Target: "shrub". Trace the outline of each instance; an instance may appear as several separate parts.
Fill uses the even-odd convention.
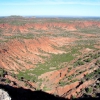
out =
[[[95,54],[93,57],[94,59],[98,58],[98,54]]]
[[[11,81],[8,79],[6,79],[6,83],[10,83]]]
[[[89,62],[93,59],[90,58],[88,58],[83,61],[88,62]]]
[[[74,63],[74,66],[84,65],[84,62],[80,60],[78,60],[78,61]]]
[[[61,81],[60,80],[59,85],[62,86],[66,85],[66,82]]]
[[[92,87],[88,88],[85,89],[87,93],[90,93],[94,90],[91,88]]]
[[[100,64],[100,60],[97,60],[95,64],[98,65]]]

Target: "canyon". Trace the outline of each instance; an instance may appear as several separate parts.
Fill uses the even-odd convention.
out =
[[[32,91],[36,91],[40,90],[49,94],[51,94],[68,99],[83,97],[85,96],[83,95],[89,95],[92,97],[97,97],[97,94],[100,93],[100,38],[100,19],[87,19],[71,18],[73,19],[67,18],[14,18],[6,17],[8,18],[0,18],[0,84],[12,86],[14,88],[18,88],[22,87],[24,89],[29,89]]]

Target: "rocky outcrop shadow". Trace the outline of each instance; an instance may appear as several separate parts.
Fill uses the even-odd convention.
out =
[[[7,93],[8,91],[8,93],[11,98],[11,100],[69,100],[62,97],[60,97],[56,95],[57,96],[50,94],[49,94],[40,90],[36,91],[32,91],[28,89],[20,88],[15,88],[11,86],[7,85],[4,85],[0,84],[0,89],[2,89],[6,91]],[[100,100],[100,94],[96,94],[99,95],[99,98],[93,98],[90,96],[85,95],[84,97],[75,99],[73,98],[70,100]]]
[[[63,98],[49,94],[42,91],[41,90],[37,91],[32,91],[28,89],[20,88],[15,88],[11,86],[7,85],[4,85],[0,84],[0,88],[6,91],[7,91],[11,98],[11,100],[65,100],[67,99]]]

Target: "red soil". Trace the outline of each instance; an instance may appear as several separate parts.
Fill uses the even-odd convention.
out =
[[[83,89],[96,82],[94,81],[96,80],[90,80],[85,82],[77,88],[71,91],[66,97],[70,99],[72,95],[73,96],[77,96],[77,92],[78,93]]]
[[[64,23],[66,22],[53,22],[47,23],[49,22],[41,23],[36,23],[28,24],[28,23],[24,25],[19,26],[15,25],[11,25],[6,23],[4,24],[0,24],[0,28],[2,29],[9,30],[7,31],[11,30],[12,34],[14,32],[18,32],[25,33],[29,32],[29,29],[33,29],[31,28],[38,30],[46,30],[55,28],[59,28],[71,31],[77,30],[77,28],[85,28],[94,26],[100,28],[100,22],[94,21],[75,21],[74,23],[72,22],[69,23],[69,22]]]
[[[63,96],[65,93],[79,85],[79,82],[78,81],[69,85],[63,86],[65,87],[60,87],[60,86],[56,88],[54,88],[56,89],[49,92],[54,94],[55,93],[59,95],[59,96]]]
[[[60,38],[62,37],[57,38],[53,38],[41,37],[42,38],[32,39],[24,39],[23,41],[14,39],[6,43],[0,45],[1,49],[0,47],[0,66],[3,66],[1,67],[9,70],[16,70],[14,71],[28,69],[36,66],[33,66],[33,64],[38,64],[36,63],[42,62],[42,63],[44,62],[43,58],[42,58],[38,55],[47,56],[50,54],[47,55],[46,53],[60,54],[65,53],[65,51],[59,50],[58,50],[52,46],[59,47],[60,45],[60,47],[76,40],[77,39],[69,38]],[[31,62],[32,64],[27,63],[27,62]]]

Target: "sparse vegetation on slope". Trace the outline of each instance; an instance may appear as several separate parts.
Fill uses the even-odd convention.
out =
[[[100,57],[100,33],[99,35],[100,27],[100,20],[90,19],[92,20],[84,19],[70,19],[62,18],[58,19],[52,18],[53,19],[47,18],[25,18],[17,16],[14,16],[6,18],[1,18],[0,21],[0,84],[8,84],[11,86],[18,88],[18,87],[22,87],[26,89],[30,89],[33,91],[40,90],[66,98],[77,98],[86,95],[91,95],[92,97],[96,97],[98,92],[99,94],[100,92]]]

